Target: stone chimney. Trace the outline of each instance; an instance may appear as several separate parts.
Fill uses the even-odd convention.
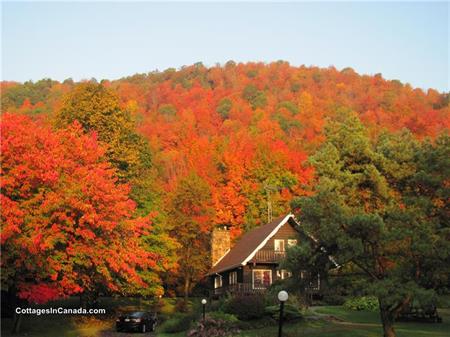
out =
[[[223,225],[213,229],[211,240],[211,261],[213,266],[229,251],[230,247],[230,233],[228,227]]]

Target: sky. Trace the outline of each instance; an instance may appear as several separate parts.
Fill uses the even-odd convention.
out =
[[[2,2],[2,80],[21,81],[49,78],[61,81],[67,78],[80,79],[115,79],[133,74],[179,67],[199,62],[209,66],[233,60],[237,62],[258,61],[267,62],[284,60],[295,66],[304,64],[325,67],[334,66],[338,69],[349,67],[362,74],[382,73],[386,79],[396,79],[424,89],[432,88],[442,91],[449,91],[449,2],[428,3],[384,2],[379,3],[357,2],[305,2],[295,3],[265,2],[230,3],[206,2],[180,2],[176,3],[130,2]]]

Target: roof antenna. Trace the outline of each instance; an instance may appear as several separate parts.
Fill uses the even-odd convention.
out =
[[[265,183],[264,184],[264,188],[266,192],[267,198],[267,223],[268,223],[272,222],[273,218],[272,203],[271,196],[272,192],[279,190],[277,189],[280,189],[273,185],[269,185]]]

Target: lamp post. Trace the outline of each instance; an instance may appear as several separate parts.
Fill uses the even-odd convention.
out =
[[[206,299],[202,299],[201,304],[202,302],[203,312],[203,321],[205,321],[205,309],[207,301]]]
[[[278,298],[280,302],[280,309],[279,324],[279,328],[278,337],[282,337],[282,328],[283,318],[284,304],[288,299],[288,293],[285,291],[283,290],[278,293]]]

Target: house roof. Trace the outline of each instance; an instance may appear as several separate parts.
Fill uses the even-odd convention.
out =
[[[242,237],[230,251],[226,254],[209,270],[208,275],[212,275],[218,273],[238,267],[242,265],[246,265],[248,261],[250,261],[259,249],[261,249],[267,242],[272,237],[276,234],[281,227],[291,219],[295,220],[293,214],[289,214],[278,217],[271,222],[262,226],[256,228],[246,233]]]

